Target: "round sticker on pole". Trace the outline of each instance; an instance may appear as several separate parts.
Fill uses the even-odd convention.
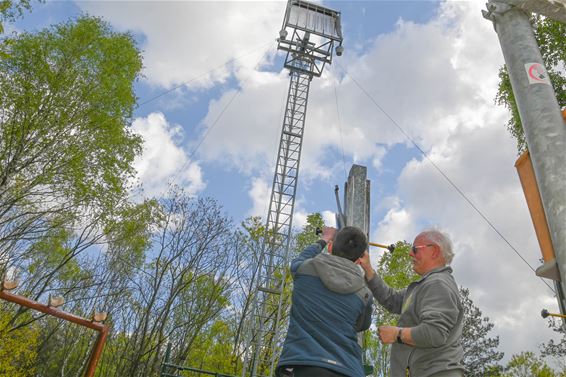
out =
[[[529,80],[529,84],[544,84],[551,85],[551,83],[548,74],[545,69],[544,66],[539,63],[528,63],[524,65]]]

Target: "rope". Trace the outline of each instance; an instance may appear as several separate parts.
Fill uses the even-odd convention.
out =
[[[378,103],[364,87],[350,74],[339,64],[338,64],[345,74],[351,78],[352,80],[381,112],[395,125],[398,129],[420,152],[423,156],[445,179],[459,194],[483,219],[496,233],[514,252],[532,271],[536,273],[535,269],[534,269],[510,242],[495,226],[487,217],[443,171],[440,167],[431,160],[428,155],[409,135]],[[555,290],[545,281],[539,277],[540,280],[556,295]]]

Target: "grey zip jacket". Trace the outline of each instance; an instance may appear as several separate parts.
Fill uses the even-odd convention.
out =
[[[426,274],[419,280],[410,284],[405,290],[396,291],[389,287],[377,274],[368,282],[368,286],[379,303],[392,313],[401,314],[397,326],[405,328],[412,328],[411,334],[416,346],[411,346],[398,343],[392,344],[391,355],[391,377],[404,377],[408,375],[415,377],[425,377],[451,370],[465,370],[462,364],[463,352],[461,344],[464,311],[461,302],[457,285],[452,275],[452,268],[448,266],[432,270]]]

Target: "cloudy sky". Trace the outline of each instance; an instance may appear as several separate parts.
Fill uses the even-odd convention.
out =
[[[558,311],[553,293],[508,244],[512,245],[533,268],[539,267],[540,252],[514,165],[517,155],[515,143],[505,128],[509,115],[506,110],[493,104],[503,58],[492,24],[480,16],[485,1],[330,1],[323,4],[342,12],[345,53],[311,83],[294,223],[301,227],[309,213],[322,212],[330,221],[335,207],[333,185],[342,185],[353,162],[367,167],[371,186],[371,241],[387,244],[403,239],[411,242],[418,231],[427,225],[445,229],[454,239],[456,255],[453,265],[457,282],[470,289],[472,300],[495,325],[492,335],[500,335],[500,347],[508,358],[514,353],[534,349],[553,335],[540,315],[541,308]],[[94,2],[48,1],[44,4],[34,4],[34,11],[15,26],[15,30],[35,30],[86,13],[103,17],[117,30],[133,32],[143,54],[145,75],[136,85],[140,106],[136,109],[133,128],[145,138],[144,154],[136,163],[146,194],[163,195],[168,181],[181,185],[196,195],[213,196],[222,203],[227,213],[238,222],[250,215],[266,215],[289,79],[275,46],[286,3],[282,1],[104,1]],[[508,241],[501,238],[434,166],[447,176]],[[426,153],[426,157],[414,146],[413,141]],[[377,260],[381,251],[373,251]]]

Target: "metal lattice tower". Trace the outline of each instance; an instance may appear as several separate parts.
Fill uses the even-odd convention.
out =
[[[288,260],[288,255],[304,128],[310,84],[313,77],[318,77],[322,74],[325,63],[332,63],[332,54],[336,45],[336,55],[341,55],[343,50],[339,12],[319,5],[300,0],[289,0],[287,6],[277,48],[287,52],[284,66],[290,70],[290,82],[269,206],[266,225],[266,231],[258,264],[256,285],[253,291],[252,312],[247,325],[245,360],[242,376],[272,376],[281,344],[281,312]]]

